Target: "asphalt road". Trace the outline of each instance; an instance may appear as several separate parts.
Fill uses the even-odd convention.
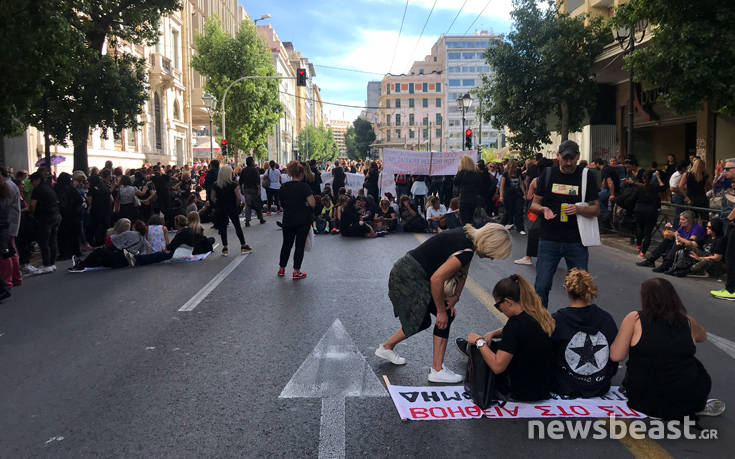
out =
[[[247,241],[256,250],[245,258],[189,313],[178,310],[237,258],[213,255],[204,261],[75,274],[65,272],[66,262],[57,273],[28,279],[0,309],[0,457],[316,457],[320,450],[321,398],[282,398],[284,388],[337,319],[367,362],[364,378],[387,376],[393,384],[424,386],[431,363],[431,335],[424,331],[398,347],[409,364],[397,368],[373,356],[374,348],[399,326],[387,296],[387,277],[393,262],[420,241],[411,233],[370,240],[318,235],[313,252],[307,252],[303,268],[310,277],[301,281],[275,277],[281,237],[273,216],[267,224],[244,229]],[[464,421],[401,422],[388,395],[347,397],[344,407],[346,457],[470,457],[504,456],[615,457],[667,453],[675,457],[731,457],[735,442],[729,434],[733,429],[735,360],[708,341],[698,346],[698,356],[713,377],[712,395],[726,400],[731,409],[721,417],[703,419],[702,426],[719,429],[719,440],[666,440],[640,443],[612,440],[527,440],[527,421],[490,419]],[[610,247],[592,248],[591,269],[601,287],[598,302],[619,321],[638,304],[638,285],[653,274],[648,269],[636,267],[632,256]],[[712,300],[706,292],[723,284],[699,279],[672,279],[690,312],[714,335],[735,342],[735,303]],[[525,238],[514,234],[513,258],[497,261],[474,259],[469,275],[487,292],[502,277],[517,271],[533,281],[535,268],[512,264],[525,251]],[[464,291],[450,338],[495,329],[501,324],[474,292]],[[552,311],[565,304],[561,265],[550,299]],[[461,373],[465,360],[450,342],[445,365]],[[335,373],[333,384],[349,384],[351,375]],[[615,382],[619,384],[625,369],[621,368]]]

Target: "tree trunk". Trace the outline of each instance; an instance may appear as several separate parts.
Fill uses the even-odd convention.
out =
[[[562,100],[560,104],[561,114],[561,127],[560,129],[561,141],[565,141],[568,140],[569,128],[569,111],[568,104],[566,100]]]
[[[89,127],[85,125],[81,125],[77,122],[72,122],[71,137],[73,143],[74,151],[73,170],[80,170],[89,175],[87,143],[89,134]]]

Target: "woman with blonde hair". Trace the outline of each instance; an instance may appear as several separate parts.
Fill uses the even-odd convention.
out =
[[[501,280],[495,286],[492,294],[496,302],[495,307],[509,319],[503,328],[489,332],[482,337],[475,333],[469,333],[467,340],[457,340],[458,347],[464,352],[468,344],[477,346],[483,358],[496,376],[496,390],[516,401],[535,401],[548,399],[550,394],[552,373],[552,343],[551,338],[555,325],[553,319],[530,284],[520,274],[514,274],[509,277]],[[495,338],[500,338],[500,342],[489,343]]]
[[[228,256],[228,239],[227,234],[228,224],[228,220],[232,222],[241,245],[241,253],[247,253],[253,250],[246,244],[240,223],[239,216],[239,211],[242,198],[239,187],[233,178],[233,170],[229,165],[225,164],[220,167],[216,181],[212,188],[210,198],[214,205],[215,217],[215,221],[223,244],[222,253],[223,256]]]
[[[433,361],[428,378],[430,382],[455,384],[462,381],[463,377],[444,367],[443,362],[448,341],[450,325],[455,316],[455,307],[463,290],[470,263],[475,252],[480,258],[502,259],[511,255],[512,243],[508,231],[499,224],[487,224],[478,230],[471,225],[438,233],[402,257],[394,264],[389,277],[388,294],[394,308],[394,313],[401,323],[401,327],[386,341],[377,348],[374,354],[398,366],[407,363],[394,349],[397,344],[431,325],[431,315],[437,316],[433,334]]]
[[[708,208],[708,202],[705,189],[708,177],[705,171],[705,166],[703,161],[699,158],[695,158],[689,171],[685,172],[682,176],[679,187],[682,192],[686,204],[696,207]],[[697,212],[704,217],[706,213]]]
[[[460,218],[463,225],[472,224],[475,209],[482,204],[481,191],[482,176],[476,170],[474,161],[469,155],[465,155],[460,158],[459,170],[454,179],[454,187],[459,190],[460,206]]]
[[[551,337],[553,345],[554,375],[552,386],[554,393],[571,398],[589,398],[605,395],[609,390],[612,378],[617,372],[618,364],[610,359],[610,346],[616,337],[618,329],[614,320],[610,314],[592,302],[599,292],[591,274],[582,269],[574,268],[566,276],[564,286],[570,301],[570,306],[560,309],[553,314],[556,326]]]

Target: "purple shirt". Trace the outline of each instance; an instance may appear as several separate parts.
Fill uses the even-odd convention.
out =
[[[677,231],[680,236],[685,239],[689,239],[693,236],[701,239],[705,237],[706,233],[702,226],[694,223],[688,231],[683,228],[684,227],[679,227]]]

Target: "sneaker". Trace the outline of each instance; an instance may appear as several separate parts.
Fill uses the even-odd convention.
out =
[[[34,266],[29,264],[29,265],[24,266],[21,270],[22,274],[26,276],[32,276],[36,275],[41,274],[39,268],[34,267]]]
[[[640,261],[636,263],[637,266],[646,267],[654,267],[655,265],[655,263],[651,260],[647,258],[645,259]]]
[[[514,225],[510,224],[504,226],[506,230],[510,231],[511,230],[512,230]]]
[[[532,263],[533,263],[529,257],[524,257],[520,259],[514,261],[515,264],[522,265],[532,265]]]
[[[123,253],[129,265],[129,267],[134,268],[136,264],[136,259],[134,255],[130,252],[127,250],[123,249]]]
[[[303,279],[307,277],[307,274],[303,272],[298,271],[294,271],[292,275],[292,279],[295,280]]]
[[[463,376],[455,373],[443,366],[441,371],[437,371],[432,368],[428,377],[429,382],[436,383],[447,383],[452,384],[459,383],[463,381]]]
[[[67,271],[72,272],[83,272],[85,268],[81,266],[77,265],[75,265],[68,268],[67,267]]]
[[[265,224],[266,222],[266,220],[265,219],[261,219],[260,222],[260,224]]]
[[[80,261],[78,256],[74,255],[73,254],[71,259],[72,263],[72,266],[74,266],[78,265]]]
[[[735,301],[735,292],[733,293],[729,292],[726,288],[721,290],[714,290],[710,291],[710,294],[714,297],[720,299],[732,301]]]
[[[659,267],[655,267],[652,271],[656,273],[663,273],[669,270],[669,267],[668,267],[664,265],[660,265]]]
[[[281,215],[281,211],[279,209],[276,213],[277,215]]]
[[[241,246],[241,254],[244,254],[252,252],[252,248],[248,245],[246,244]]]
[[[375,350],[375,355],[396,365],[404,365],[406,362],[406,358],[400,357],[398,353],[394,350],[390,349],[385,349],[382,344]]]
[[[229,253],[227,247],[223,247],[222,252],[222,256],[227,257]]]
[[[726,405],[724,401],[717,399],[708,399],[704,409],[696,414],[700,416],[718,416],[724,413],[726,409]]]
[[[638,257],[643,259],[644,257],[645,259],[645,254],[643,252],[639,252]]]
[[[55,266],[51,265],[53,266],[44,266],[40,268],[37,270],[37,274],[43,274],[52,273],[56,271]]]
[[[266,211],[266,216],[271,216],[271,212],[269,210],[267,213]]]
[[[641,247],[642,246],[638,245],[637,244],[636,249],[639,253],[641,251]]]
[[[285,275],[285,270],[284,268],[280,268],[278,271],[277,275],[280,277],[284,277]]]

